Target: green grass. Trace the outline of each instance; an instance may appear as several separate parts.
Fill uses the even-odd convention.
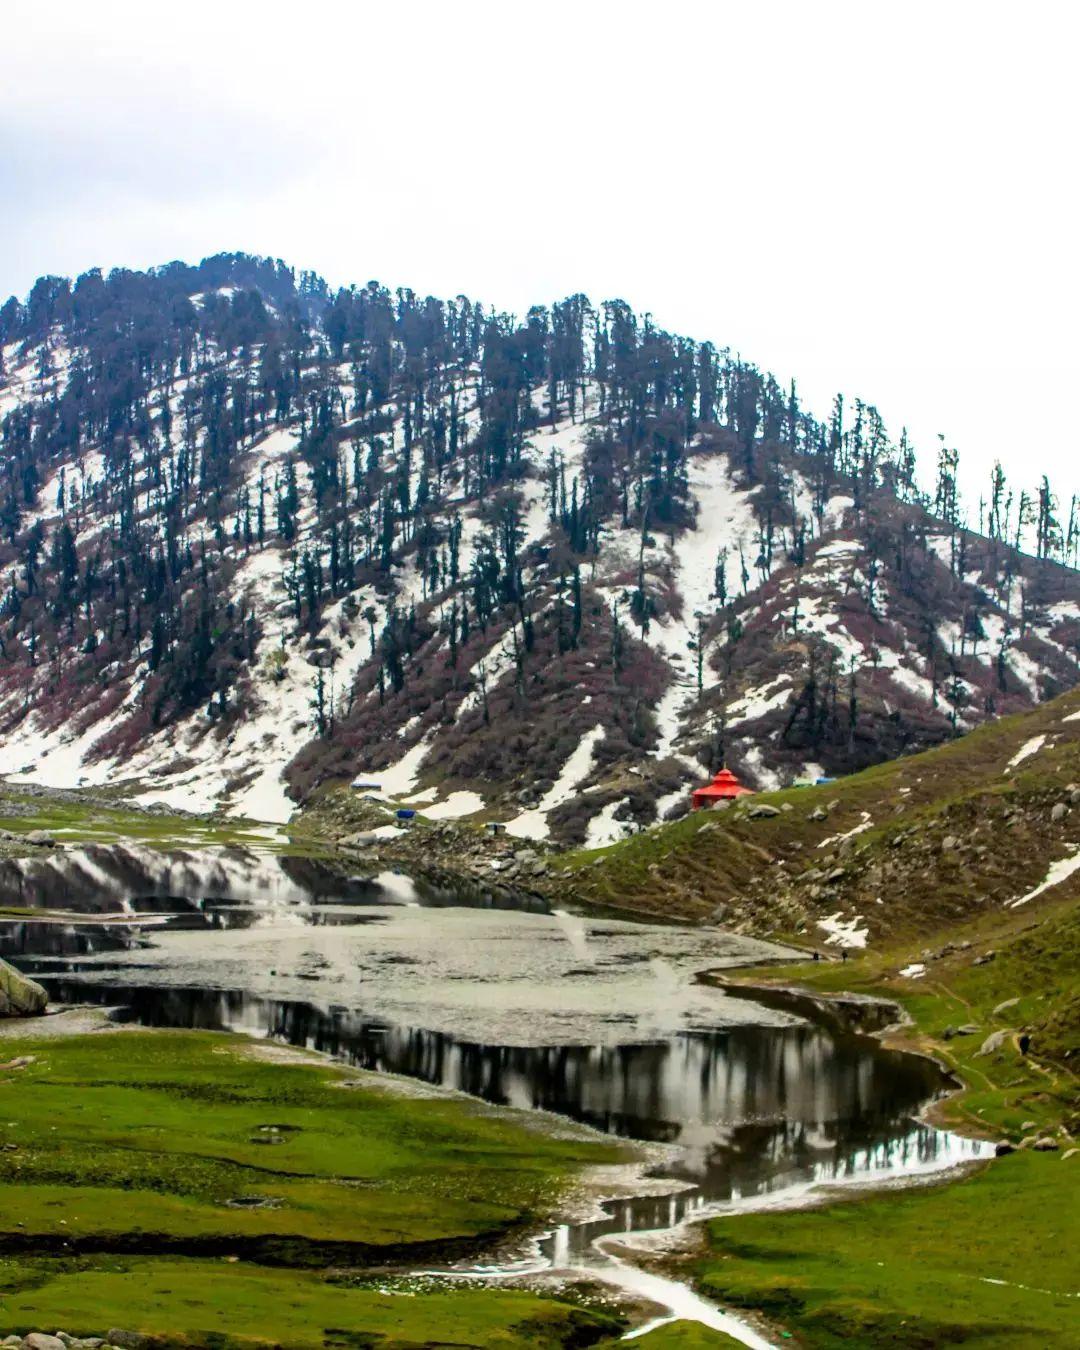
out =
[[[1076,1253],[1080,1244],[1080,1156],[1065,1158],[1080,1119],[1077,1079],[1071,1068],[1080,1040],[1076,1003],[1080,974],[1080,905],[1064,901],[1041,916],[1001,919],[993,944],[998,954],[990,964],[973,965],[975,949],[959,950],[931,964],[925,980],[900,980],[894,972],[915,953],[895,950],[843,965],[807,964],[740,974],[740,982],[794,983],[826,994],[843,990],[889,995],[904,1004],[914,1023],[892,1042],[932,1054],[951,1066],[966,1088],[937,1109],[941,1122],[996,1138],[1051,1134],[1060,1141],[1061,1153],[1017,1152],[947,1184],[836,1202],[814,1210],[737,1216],[708,1225],[709,1255],[696,1265],[693,1275],[702,1292],[726,1304],[760,1310],[815,1350],[884,1346],[920,1348],[965,1344],[991,1348],[1080,1345]],[[1021,1055],[1011,1035],[992,1055],[978,1052],[992,1030],[1026,1028],[1033,1038],[1030,1056]],[[976,1035],[945,1038],[944,1031],[969,1022],[979,1027]],[[1020,1002],[995,1014],[1001,1002],[1016,997]]]
[[[46,1327],[83,1335],[102,1335],[114,1325],[149,1334],[170,1345],[201,1347],[275,1346],[287,1350],[330,1347],[391,1349],[427,1345],[470,1347],[583,1347],[606,1341],[621,1328],[621,1320],[612,1313],[510,1289],[444,1285],[418,1280],[376,1280],[356,1288],[327,1278],[323,1272],[276,1270],[218,1261],[113,1258],[89,1261],[0,1260],[0,1327],[21,1332]]]
[[[812,1347],[931,1347],[966,1344],[1014,1350],[1078,1344],[1076,1254],[1080,1240],[1080,1189],[1077,1168],[1052,1156],[1021,1153],[1002,1160],[975,1176],[938,1188],[873,1196],[805,1212],[749,1215],[714,1221],[707,1226],[711,1252],[695,1272],[702,1291],[728,1304],[761,1310]]]
[[[341,1070],[329,1065],[268,1062],[251,1057],[246,1041],[213,1033],[125,1032],[38,1041],[4,1038],[4,1059],[34,1054],[34,1064],[0,1075],[0,1143],[18,1146],[0,1149],[0,1244],[17,1242],[52,1251],[62,1241],[78,1249],[220,1253],[234,1250],[263,1260],[309,1263],[335,1259],[362,1263],[396,1250],[470,1249],[549,1212],[574,1168],[620,1157],[614,1144],[548,1137],[517,1119],[464,1100],[399,1094],[364,1079],[364,1087],[344,1086]],[[235,1202],[259,1196],[267,1207],[237,1209]]]
[[[699,1350],[710,1347],[733,1347],[741,1343],[721,1332],[709,1328],[697,1322],[678,1321],[666,1324],[633,1340],[630,1344],[635,1347],[642,1347],[646,1350]]]

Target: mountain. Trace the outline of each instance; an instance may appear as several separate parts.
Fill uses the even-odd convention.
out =
[[[933,498],[920,492],[906,434],[893,443],[873,406],[837,399],[827,423],[813,417],[790,388],[729,352],[665,332],[618,300],[595,308],[581,295],[513,319],[460,296],[448,303],[370,284],[338,291],[277,261],[234,254],[147,271],[40,278],[26,299],[0,307],[0,569],[0,772],[58,786],[110,784],[143,801],[279,821],[324,785],[357,780],[446,820],[486,812],[520,836],[602,844],[686,806],[687,790],[721,759],[757,788],[849,772],[950,738],[997,714],[1025,709],[1076,684],[1080,667],[1080,585],[1076,504],[1063,525],[1050,484],[1015,494],[996,472],[976,531],[967,526],[956,487],[956,454],[942,447]]]

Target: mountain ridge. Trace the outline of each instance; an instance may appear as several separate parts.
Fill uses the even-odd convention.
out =
[[[140,799],[280,819],[321,784],[359,778],[444,817],[498,816],[521,836],[601,844],[686,805],[687,790],[723,757],[756,787],[849,771],[947,738],[1001,712],[1020,710],[1075,684],[1080,663],[1080,596],[1075,513],[1061,526],[1049,486],[1016,502],[995,477],[982,536],[963,525],[952,452],[942,451],[934,501],[919,492],[906,435],[894,445],[871,405],[835,406],[829,424],[816,422],[773,378],[715,348],[664,333],[617,301],[594,310],[581,295],[513,321],[462,298],[445,303],[375,286],[340,291],[271,261],[226,254],[197,266],[39,281],[27,301],[0,308],[3,572],[0,769],[64,786],[124,781]],[[1033,533],[1037,557],[1018,548]]]

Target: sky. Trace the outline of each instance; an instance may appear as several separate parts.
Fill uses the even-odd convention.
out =
[[[650,3],[548,0],[542,7],[472,0],[281,4],[194,0],[178,5],[126,0],[4,0],[0,25],[0,294],[25,294],[37,275],[197,259],[226,249],[266,254],[321,272],[333,285],[376,280],[446,297],[462,293],[512,313],[582,290],[596,301],[619,296],[666,328],[733,350],[799,385],[804,402],[824,416],[837,389],[877,405],[894,435],[907,425],[929,484],[940,433],[958,450],[971,516],[995,458],[1018,483],[1047,472],[1060,497],[1080,489],[1080,423],[1047,411],[1070,396],[1080,364],[1076,135],[1080,111],[1074,68],[1080,7],[910,0],[902,6],[777,0]]]

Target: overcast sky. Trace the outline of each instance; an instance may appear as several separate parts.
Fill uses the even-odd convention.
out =
[[[1030,484],[1046,468],[1061,496],[1079,486],[1077,418],[1046,411],[1072,399],[1078,366],[1077,7],[1050,4],[769,2],[559,3],[246,3],[4,0],[0,19],[0,292],[24,294],[39,273],[153,264],[233,249],[268,254],[320,271],[333,284],[376,279],[447,297],[461,292],[513,312],[578,291],[625,299],[667,328],[731,347],[798,385],[820,415],[838,388],[877,404],[895,435],[906,422],[923,454],[927,481],[939,431],[958,447],[972,499],[995,457]]]

